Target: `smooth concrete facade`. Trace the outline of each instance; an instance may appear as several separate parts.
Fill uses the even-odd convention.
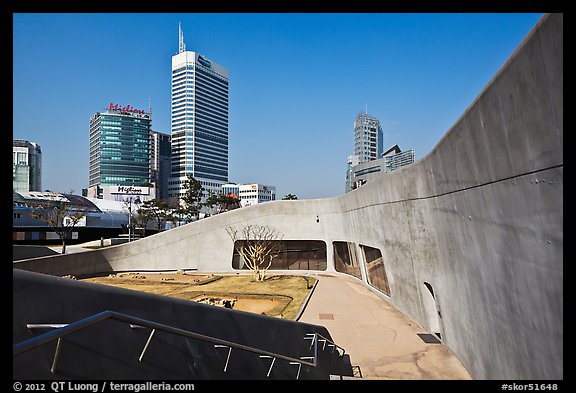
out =
[[[90,273],[106,271],[195,269],[201,271],[231,271],[233,246],[224,228],[252,223],[275,226],[287,239],[324,240],[327,244],[328,270],[334,271],[332,241],[354,242],[361,262],[360,244],[381,249],[391,290],[391,297],[383,296],[399,310],[431,331],[440,332],[444,343],[456,354],[474,379],[563,379],[563,14],[547,14],[538,23],[481,93],[429,154],[413,164],[390,173],[354,191],[336,198],[317,200],[277,201],[236,210],[202,220],[128,244],[79,254],[32,259],[15,263],[14,267],[57,275]],[[369,286],[363,266],[363,281]]]

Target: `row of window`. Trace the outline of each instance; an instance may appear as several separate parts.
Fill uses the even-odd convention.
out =
[[[173,75],[177,73],[182,72],[186,70],[193,70],[194,68],[194,66],[192,65],[187,65],[173,70],[172,73]]]
[[[228,96],[227,92],[215,91],[206,89],[200,86],[197,86],[196,91],[196,100],[202,99],[206,100],[210,99],[219,104],[228,107]]]
[[[272,260],[270,270],[327,270],[327,255],[325,242],[316,240],[279,240],[280,252],[278,256]],[[382,256],[381,251],[377,248],[364,245],[360,245],[367,277],[369,284],[387,295],[391,295],[390,286]],[[356,244],[348,242],[334,241],[333,246],[334,263],[336,271],[352,275],[360,279],[362,278],[362,270],[356,254]],[[232,269],[246,270],[248,268],[237,250],[248,241],[239,240],[235,242],[232,263]]]
[[[202,119],[196,119],[196,130],[206,133],[210,133],[212,135],[219,136],[223,138],[228,138],[228,127],[222,127],[218,125],[214,125]]]
[[[215,116],[222,118],[222,120],[227,121],[228,119],[228,107],[223,105],[214,104],[206,100],[202,99],[197,101],[196,106],[197,109],[201,109],[205,110],[209,112]]]
[[[149,130],[145,129],[141,129],[135,128],[137,129],[118,129],[120,130],[112,129],[102,129],[99,136],[103,139],[108,139],[108,137],[117,136],[122,137],[128,137],[132,138],[134,137],[143,139],[148,140],[149,136]]]
[[[216,86],[212,84],[207,81],[202,80],[198,80],[195,87],[197,91],[201,91],[211,96],[213,95],[217,96],[221,99],[226,102],[228,101],[229,92],[227,87]]]
[[[223,121],[219,119],[213,117],[213,114],[208,111],[203,111],[197,110],[196,119],[196,123],[203,124],[207,126],[211,126],[222,132],[227,132],[228,127],[227,118]]]
[[[211,70],[206,69],[202,67],[203,68],[197,68],[196,73],[197,71],[197,75],[205,76],[207,80],[208,79],[217,82],[227,87],[228,87],[228,80],[225,76],[218,74]]]

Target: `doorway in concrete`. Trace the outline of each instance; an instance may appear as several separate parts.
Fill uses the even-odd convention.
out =
[[[437,296],[434,291],[433,286],[428,282],[423,282],[425,289],[423,292],[423,304],[427,319],[428,323],[428,328],[432,334],[436,335],[439,340],[442,340],[443,329],[442,322],[442,313],[439,304],[437,300]]]

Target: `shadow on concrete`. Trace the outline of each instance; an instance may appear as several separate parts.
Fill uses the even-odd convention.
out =
[[[313,355],[309,340],[303,340],[307,333],[318,333],[331,339],[325,327],[299,322],[291,321],[201,304],[184,300],[58,277],[14,269],[13,274],[13,345],[48,331],[27,329],[27,323],[49,323],[68,324],[107,310],[125,314],[197,333],[295,358]],[[235,349],[231,353],[226,373],[224,369],[228,352],[208,342],[159,331],[153,337],[141,363],[138,359],[152,330],[145,328],[131,328],[129,324],[111,319],[107,319],[63,337],[55,375],[50,371],[56,348],[56,340],[13,357],[13,379],[137,379],[267,379],[270,363],[270,359],[261,359],[258,354]],[[319,349],[317,367],[302,366],[299,379],[329,379],[331,374],[352,376],[349,358],[341,358],[330,351]],[[268,379],[296,379],[298,366],[277,358]]]

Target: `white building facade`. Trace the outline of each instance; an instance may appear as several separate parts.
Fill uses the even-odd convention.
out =
[[[276,200],[276,189],[274,186],[270,186],[262,184],[242,184],[238,186],[238,196],[242,207],[250,206],[256,204],[263,203],[271,201]]]
[[[252,205],[276,200],[276,187],[257,183],[245,184],[228,183],[221,186],[221,191],[224,195],[233,194],[239,198],[241,207],[251,206]]]

